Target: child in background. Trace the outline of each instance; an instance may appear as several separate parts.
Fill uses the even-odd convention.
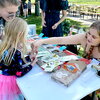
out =
[[[36,59],[35,55],[30,54],[30,56],[24,57],[27,53],[26,43],[25,39],[28,32],[27,31],[27,23],[22,19],[20,18],[16,18],[14,19],[8,23],[7,24],[5,27],[5,34],[3,39],[0,45],[0,100],[24,100],[24,98],[19,89],[16,82],[16,77],[20,77],[24,75],[31,70],[35,63],[36,63]]]
[[[28,0],[28,15],[31,15],[31,0]]]
[[[24,18],[27,18],[28,13],[27,9],[28,11],[28,6],[26,2],[26,0],[25,1],[23,5],[23,6]]]

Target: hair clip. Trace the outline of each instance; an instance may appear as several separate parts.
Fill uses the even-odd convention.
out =
[[[40,32],[39,37],[42,38],[44,34],[42,32],[41,34]]]

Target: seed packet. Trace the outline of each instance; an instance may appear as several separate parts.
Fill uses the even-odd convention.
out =
[[[67,86],[69,86],[74,80],[78,78],[85,69],[87,64],[85,62],[81,61],[76,61],[72,60],[74,61],[70,61],[66,63],[62,64],[60,69],[55,71],[55,72],[52,73],[51,78],[57,81],[62,83]]]

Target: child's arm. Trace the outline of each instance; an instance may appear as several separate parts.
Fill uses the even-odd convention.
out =
[[[13,61],[13,66],[16,67],[17,71],[16,69],[15,75],[18,77],[20,77],[24,75],[30,71],[36,62],[37,60],[35,56],[34,59],[32,58],[33,59],[32,61],[28,55],[26,58],[26,60],[30,63],[25,63],[21,57],[21,53],[16,54],[18,53],[16,53]],[[18,50],[18,52],[19,52],[19,51]],[[33,56],[32,55],[32,57],[33,57]]]
[[[11,64],[9,65],[5,65],[2,61],[0,64],[0,70],[2,70],[2,74],[5,75],[9,75],[7,76],[14,75],[18,77],[20,77],[24,75],[29,72],[32,68],[33,66],[29,63],[30,64],[26,64],[22,65],[21,62],[23,60],[19,59],[20,61],[19,63],[17,60],[13,60]]]
[[[17,70],[15,74],[18,78],[19,77],[23,76],[31,70],[33,66],[30,64],[24,67],[24,68],[21,66],[17,66]],[[19,67],[19,68],[18,69],[18,67]]]

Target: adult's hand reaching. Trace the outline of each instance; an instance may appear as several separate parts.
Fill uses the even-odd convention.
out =
[[[31,46],[32,51],[31,51],[35,56],[38,52],[39,45],[40,47],[42,44],[42,39],[40,40],[35,40],[31,45]]]

